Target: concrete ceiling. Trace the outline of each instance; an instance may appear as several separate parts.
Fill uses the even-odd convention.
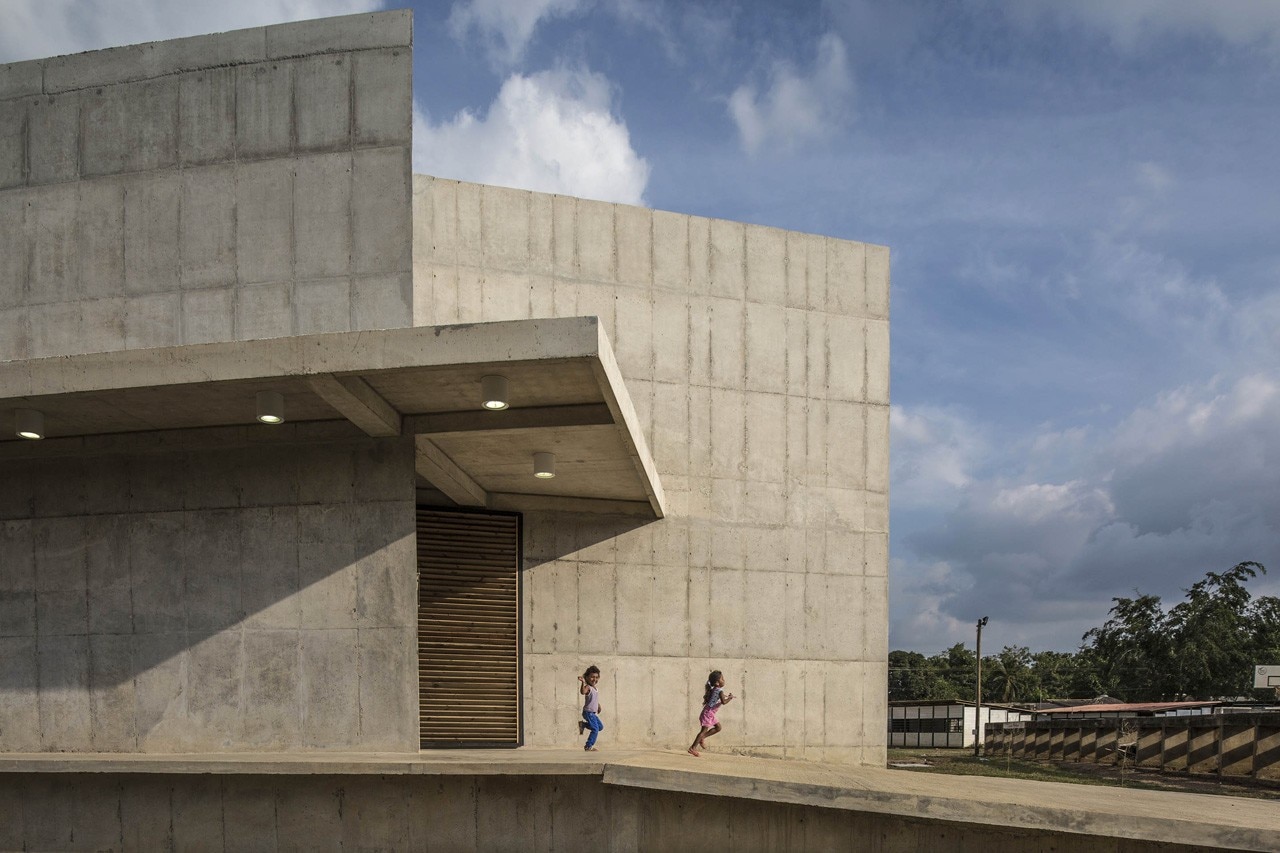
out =
[[[552,508],[571,500],[573,508],[663,516],[663,491],[609,346],[593,317],[342,333],[95,354],[0,363],[0,460],[25,455],[37,443],[17,438],[11,427],[14,410],[28,407],[44,413],[47,438],[40,445],[60,444],[73,449],[77,440],[111,434],[245,425],[255,423],[257,391],[269,390],[283,393],[288,422],[348,420],[372,436],[415,435],[418,479],[460,504],[515,509]],[[509,380],[509,409],[495,412],[480,407],[480,378],[495,372]],[[532,476],[534,452],[554,452],[557,477],[546,481]]]

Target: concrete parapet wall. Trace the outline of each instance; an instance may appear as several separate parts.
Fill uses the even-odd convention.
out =
[[[533,746],[570,740],[580,705],[575,677],[591,662],[604,668],[605,740],[627,746],[676,746],[691,739],[707,671],[719,668],[742,701],[725,709],[719,747],[758,754],[871,764],[883,763],[886,721],[889,370],[887,249],[881,246],[614,204],[414,176],[414,303],[416,324],[459,323],[551,316],[597,315],[609,337],[667,494],[669,516],[654,524],[590,514],[526,513],[526,737]]]
[[[412,316],[410,275],[411,19],[406,11],[275,26],[0,66],[0,360],[307,333],[409,325]]]
[[[1280,780],[1280,714],[1228,714],[1187,717],[1040,720],[1012,726],[990,723],[986,729],[985,750],[991,754],[1006,754],[1025,759],[1116,764],[1123,762],[1154,769]]]
[[[180,446],[164,449],[164,440],[144,433],[118,439],[115,452],[86,456],[5,459],[0,501],[0,752],[237,752],[263,750],[417,750],[416,576],[412,440],[355,438],[345,429],[285,425],[246,445],[237,429],[184,434]]]
[[[1205,850],[1204,846],[1020,828],[1012,829],[793,804],[613,786],[590,776],[330,776],[254,775],[0,774],[0,848],[31,850],[393,850],[523,850],[677,851],[711,848],[737,851],[890,850],[968,851],[973,850],[1145,853]]]

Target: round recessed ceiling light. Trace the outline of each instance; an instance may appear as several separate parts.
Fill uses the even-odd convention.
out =
[[[259,391],[256,396],[257,420],[262,423],[270,425],[277,425],[284,422],[284,398],[280,392],[272,391]]]
[[[486,409],[496,411],[508,408],[508,381],[506,377],[498,375],[488,375],[481,378],[482,405]]]
[[[539,452],[534,454],[534,476],[541,479],[550,479],[555,477],[555,458],[553,453],[547,452]]]
[[[36,440],[43,439],[45,435],[45,429],[44,416],[42,412],[30,409],[18,409],[15,413],[15,434],[23,439]]]

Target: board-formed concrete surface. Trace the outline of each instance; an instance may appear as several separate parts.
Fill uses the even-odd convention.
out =
[[[721,669],[740,701],[725,710],[724,744],[770,756],[883,765],[886,733],[889,332],[889,254],[885,247],[747,224],[416,175],[414,179],[414,323],[482,322],[548,316],[597,315],[609,338],[667,496],[668,516],[651,526],[575,513],[525,513],[527,744],[537,747],[561,742],[579,715],[575,676],[591,663],[602,668],[602,700],[611,711],[605,741],[628,747],[665,747],[689,738],[709,669]]]
[[[416,606],[412,437],[373,438],[323,425],[242,440],[207,436],[203,446],[189,435],[185,447],[132,441],[106,453],[3,460],[0,515],[0,750],[155,752],[344,749],[417,751]]]
[[[706,753],[698,760],[683,753],[630,750],[585,754],[578,750],[521,749],[501,754],[477,750],[440,751],[413,756],[386,754],[225,756],[8,755],[0,758],[0,801],[32,816],[25,835],[39,839],[75,825],[78,797],[87,840],[126,838],[123,848],[145,848],[143,832],[155,839],[200,835],[215,849],[251,842],[260,849],[337,848],[339,839],[402,849],[524,849],[683,850],[715,841],[744,850],[806,849],[1139,851],[1213,849],[1276,850],[1280,815],[1273,801],[1083,785],[929,774]],[[18,845],[18,823],[0,829],[0,844]]]
[[[0,75],[0,358],[15,372],[49,357],[72,368],[86,354],[157,377],[142,354],[175,348],[174,367],[202,346],[357,330],[373,350],[399,327],[596,316],[635,417],[612,415],[632,436],[649,494],[570,496],[577,504],[488,506],[523,510],[522,691],[526,745],[558,745],[574,732],[580,704],[575,677],[590,663],[602,667],[608,746],[668,747],[688,740],[708,670],[721,669],[740,700],[726,709],[722,745],[752,754],[881,766],[886,728],[889,369],[889,251],[884,247],[733,222],[411,175],[411,17],[391,11],[5,65]],[[291,423],[265,445],[247,427],[230,427],[239,443],[187,447],[189,430],[156,428],[115,446],[109,433],[77,435],[85,452],[61,455],[65,442],[0,460],[4,474],[27,484],[21,495],[0,495],[0,518],[17,568],[0,580],[18,626],[0,663],[0,749],[182,751],[413,749],[415,666],[405,595],[417,571],[403,532],[413,502],[446,503],[431,471],[458,473],[383,416],[384,434],[368,440]],[[260,612],[289,611],[276,636],[245,629]],[[562,484],[583,447],[564,442]],[[221,583],[200,576],[205,549],[214,556]],[[382,530],[363,504],[393,505]],[[324,672],[338,672],[332,697],[313,689]],[[163,377],[131,399],[162,399]],[[383,631],[390,646],[365,644],[364,631]],[[528,454],[494,462],[527,470]],[[196,393],[183,404],[216,406]],[[334,525],[317,519],[333,503]],[[511,448],[495,437],[490,456]]]
[[[406,325],[411,322],[410,175],[412,88],[410,12],[401,11],[274,26],[104,50],[0,66],[0,360]]]

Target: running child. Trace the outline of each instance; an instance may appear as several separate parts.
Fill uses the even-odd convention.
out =
[[[597,686],[600,678],[600,669],[593,665],[587,668],[583,675],[577,677],[580,684],[580,693],[585,697],[582,712],[583,720],[578,723],[580,737],[584,730],[590,730],[583,750],[590,751],[596,751],[595,744],[599,733],[604,728],[599,716],[602,711],[599,699]]]
[[[699,720],[701,728],[688,750],[691,755],[700,757],[700,749],[706,749],[705,739],[720,732],[722,728],[717,716],[719,708],[733,699],[734,695],[723,691],[725,682],[721,671],[717,670],[710,673],[705,686],[704,701]]]

